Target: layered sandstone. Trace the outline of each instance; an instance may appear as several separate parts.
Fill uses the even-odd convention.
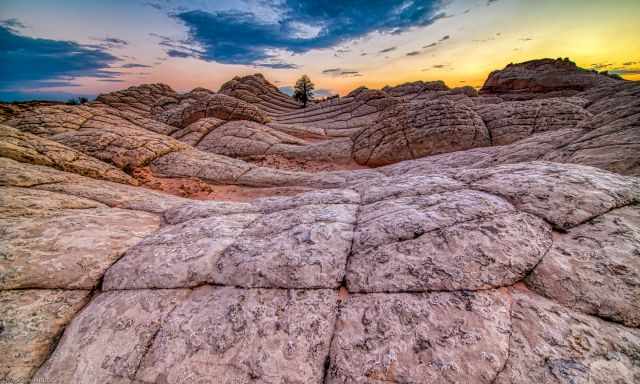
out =
[[[200,87],[182,95],[163,84],[142,85],[100,96],[96,101],[78,106],[43,103],[3,105],[0,111],[0,349],[0,381],[92,383],[365,383],[634,383],[640,381],[640,155],[640,84],[584,71],[567,61],[543,60],[513,65],[491,74],[480,94],[468,88],[449,89],[443,82],[417,82],[376,90],[360,88],[343,97],[301,107],[260,75],[233,78],[216,93]]]

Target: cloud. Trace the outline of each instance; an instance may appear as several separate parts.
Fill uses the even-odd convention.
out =
[[[181,51],[173,49],[166,50],[166,54],[170,57],[175,58],[182,58],[197,57],[197,54],[190,52]]]
[[[124,46],[128,45],[128,42],[122,39],[110,37],[108,37],[101,40],[103,41],[103,42],[115,45]]]
[[[19,29],[25,29],[28,27],[27,26],[15,18],[9,18],[11,19],[0,20],[0,26],[3,26],[15,33],[17,33],[18,28]]]
[[[406,56],[416,56],[420,54],[422,52],[418,51],[412,51],[407,53],[406,52]]]
[[[614,64],[608,63],[594,63],[596,64],[591,64],[591,68],[597,70],[602,70],[606,68],[610,67]]]
[[[264,67],[274,69],[294,69],[299,67],[300,66],[294,64],[282,62],[276,62],[268,63],[270,62],[267,62],[263,63],[257,63],[251,64],[257,67]]]
[[[491,6],[490,5],[497,2],[499,0],[487,0],[487,6]]]
[[[532,41],[533,39],[528,37],[526,38],[520,38],[519,41],[524,41],[524,42],[528,41]]]
[[[322,71],[323,74],[332,76],[337,77],[358,77],[363,76],[359,71],[355,70],[346,69],[338,68],[330,68]]]
[[[148,6],[157,10],[163,10],[163,6],[161,4],[152,2],[144,2],[143,5]]]
[[[123,82],[126,80],[120,79],[100,79],[97,81],[104,82],[111,82],[118,83]]]
[[[436,42],[433,42],[429,44],[422,47],[423,49],[430,48],[437,46],[439,42],[440,43],[448,40],[451,38],[450,35],[445,35]]]
[[[636,75],[640,74],[640,68],[615,68],[617,69],[609,70],[608,72],[613,74],[622,75]]]
[[[621,65],[625,66],[629,66],[634,65],[640,63],[640,62],[634,61],[629,61],[631,62],[626,62]]]
[[[391,52],[397,49],[397,47],[393,46],[395,47],[391,47],[384,49],[380,50],[379,53],[386,53]]]
[[[152,66],[143,64],[135,63],[128,63],[123,65],[122,64],[121,68],[149,68]]]
[[[451,70],[453,69],[450,64],[437,64],[433,65],[431,67],[422,69],[422,71],[429,71],[434,69],[439,70],[446,69]]]
[[[159,45],[166,49],[165,53],[170,57],[179,58],[186,58],[190,57],[194,58],[198,58],[202,52],[202,51],[199,47],[195,46],[188,40],[173,39],[169,37],[155,33],[149,33],[149,35],[158,39],[159,39]]]
[[[273,51],[282,50],[299,54],[315,49],[330,48],[366,35],[373,32],[388,33],[401,33],[415,27],[427,26],[444,17],[445,13],[439,12],[441,1],[437,0],[393,0],[347,0],[339,2],[334,1],[290,0],[262,2],[272,9],[278,11],[279,19],[275,21],[262,19],[254,13],[234,10],[211,12],[196,10],[177,13],[172,15],[186,26],[190,43],[202,47],[202,52],[196,54],[200,59],[227,64],[254,64],[274,57]],[[301,30],[314,32],[307,34],[300,34]]]
[[[104,50],[89,46],[82,45],[75,42],[28,37],[19,34],[5,26],[0,26],[0,90],[17,90],[41,87],[51,87],[49,81],[57,81],[55,86],[72,85],[71,81],[76,77],[87,77],[110,78],[117,77],[120,73],[105,71],[119,59]]]

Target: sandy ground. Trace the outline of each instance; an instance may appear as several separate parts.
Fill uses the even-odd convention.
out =
[[[308,188],[298,187],[273,187],[267,188],[251,187],[232,185],[215,185],[206,183],[198,179],[192,178],[168,178],[155,176],[148,167],[134,169],[132,176],[141,182],[141,186],[179,196],[200,200],[250,201],[260,197],[277,196],[289,196],[312,190]]]

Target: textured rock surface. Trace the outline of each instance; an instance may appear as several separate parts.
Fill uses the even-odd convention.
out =
[[[460,105],[444,100],[415,103],[400,103],[385,110],[376,124],[364,129],[354,136],[353,156],[358,163],[373,166],[383,165],[414,158],[490,145],[490,138],[486,127],[478,115],[466,106]]]
[[[636,178],[629,178],[582,166],[564,166],[553,163],[535,163],[507,165],[487,169],[463,171],[457,177],[470,183],[471,188],[498,194],[504,197],[521,210],[535,214],[545,219],[558,228],[566,229],[581,223],[615,208],[637,202],[640,197],[640,185]]]
[[[551,230],[542,220],[530,215],[516,212],[510,204],[500,198],[475,191],[463,191],[381,201],[361,208],[353,249],[347,274],[347,285],[351,291],[378,292],[472,289],[480,289],[510,285],[523,278],[542,258],[551,244]]]
[[[34,217],[0,219],[0,231],[3,237],[0,241],[3,257],[0,261],[0,289],[28,288],[81,288],[90,289],[95,286],[107,268],[119,258],[127,249],[158,228],[159,220],[156,216],[141,212],[107,208],[64,210],[45,217]]]
[[[507,360],[511,328],[509,295],[501,291],[487,291],[480,293],[382,294],[349,296],[338,318],[331,350],[331,365],[328,372],[327,383],[421,383],[454,382],[490,383]]]
[[[43,165],[69,172],[75,173],[98,179],[102,179],[121,183],[137,185],[137,181],[117,168],[101,161],[53,141],[42,138],[4,125],[0,125],[0,156],[25,163]]]
[[[2,361],[0,365],[0,379],[27,382],[38,368],[48,357],[63,329],[89,299],[89,291],[75,290],[15,290],[13,291],[0,291],[0,306],[2,310],[0,314],[0,351],[2,351]]]
[[[518,289],[513,294],[511,309],[512,317],[512,331],[509,346],[509,358],[504,368],[495,381],[497,383],[634,383],[640,378],[640,368],[637,363],[640,343],[640,330],[627,328],[574,312],[524,290]]]
[[[90,383],[132,383],[141,362],[151,345],[163,322],[174,308],[189,294],[189,290],[162,290],[156,291],[141,290],[137,291],[108,292],[99,294],[76,317],[67,328],[55,351],[33,378],[33,382],[45,381],[51,378],[67,383],[77,382]]]
[[[491,72],[480,92],[492,92],[496,93],[516,91],[523,92],[533,92],[538,93],[556,91],[582,91],[598,85],[609,84],[621,81],[591,71],[579,68],[576,64],[566,59],[541,59],[515,64],[510,64],[502,70]]]
[[[223,85],[218,94],[200,87],[182,95],[161,84],[142,85],[100,96],[96,101],[76,106],[45,102],[0,104],[0,331],[0,382],[288,384],[327,383],[640,383],[640,198],[639,115],[640,85],[581,70],[568,61],[544,60],[513,65],[491,75],[480,95],[470,87],[449,89],[443,82],[414,82],[377,90],[359,88],[344,96],[301,107],[260,75],[237,77]]]
[[[217,94],[205,92],[192,91],[192,92],[181,97],[180,103],[174,104],[166,104],[156,107],[153,112],[155,119],[170,125],[183,128],[193,123],[202,118],[216,118],[224,120],[248,120],[263,123],[268,122],[268,117],[260,110],[254,106],[241,100],[222,94]]]
[[[491,104],[475,109],[483,120],[491,136],[492,145],[502,145],[509,144],[528,137],[536,133],[540,132],[574,128],[590,119],[591,114],[581,107],[573,104],[555,99],[545,99],[541,100],[519,101]]]
[[[640,327],[640,206],[636,205],[614,210],[572,229],[567,234],[558,234],[550,251],[527,280],[527,284],[536,291],[574,309],[635,327]]]
[[[280,290],[246,290],[229,288],[203,287],[195,290],[186,302],[175,309],[158,334],[141,364],[136,377],[143,382],[182,383],[186,380],[193,382],[243,383],[248,382],[267,383],[271,382],[290,383],[322,383],[325,359],[328,351],[335,319],[336,292],[328,290],[294,291]]]

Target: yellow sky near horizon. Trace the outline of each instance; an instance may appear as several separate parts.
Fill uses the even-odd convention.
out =
[[[640,0],[599,1],[579,0],[499,0],[487,5],[487,0],[443,0],[447,5],[442,9],[449,17],[438,20],[434,24],[395,35],[374,33],[336,47],[315,50],[295,55],[285,52],[276,52],[283,61],[297,65],[297,69],[276,69],[208,62],[193,58],[162,57],[166,52],[151,35],[159,31],[176,39],[186,38],[185,28],[165,14],[150,8],[137,5],[121,16],[122,23],[115,17],[93,19],[91,24],[65,25],[60,20],[77,18],[87,20],[83,3],[70,10],[60,8],[58,21],[49,19],[45,5],[39,10],[31,10],[21,2],[14,2],[14,9],[5,4],[6,15],[18,18],[30,27],[25,32],[31,36],[79,41],[86,44],[95,43],[94,36],[102,36],[100,31],[108,30],[110,36],[122,38],[131,43],[119,50],[117,55],[135,57],[135,61],[149,66],[148,68],[114,69],[123,72],[119,83],[97,78],[75,78],[76,87],[48,87],[47,91],[71,92],[78,94],[98,94],[145,83],[163,82],[182,93],[200,86],[215,90],[231,78],[260,72],[278,87],[290,86],[303,74],[308,74],[318,89],[343,95],[362,85],[373,88],[419,80],[443,80],[450,88],[464,85],[481,86],[490,72],[511,63],[543,58],[567,57],[585,69],[597,64],[600,70],[624,70],[623,78],[640,81]],[[323,71],[337,68],[349,72],[357,72],[356,76],[345,75],[339,76]],[[143,16],[145,23],[134,23]],[[387,54],[380,51],[392,48]],[[423,48],[434,43],[433,47]]]

